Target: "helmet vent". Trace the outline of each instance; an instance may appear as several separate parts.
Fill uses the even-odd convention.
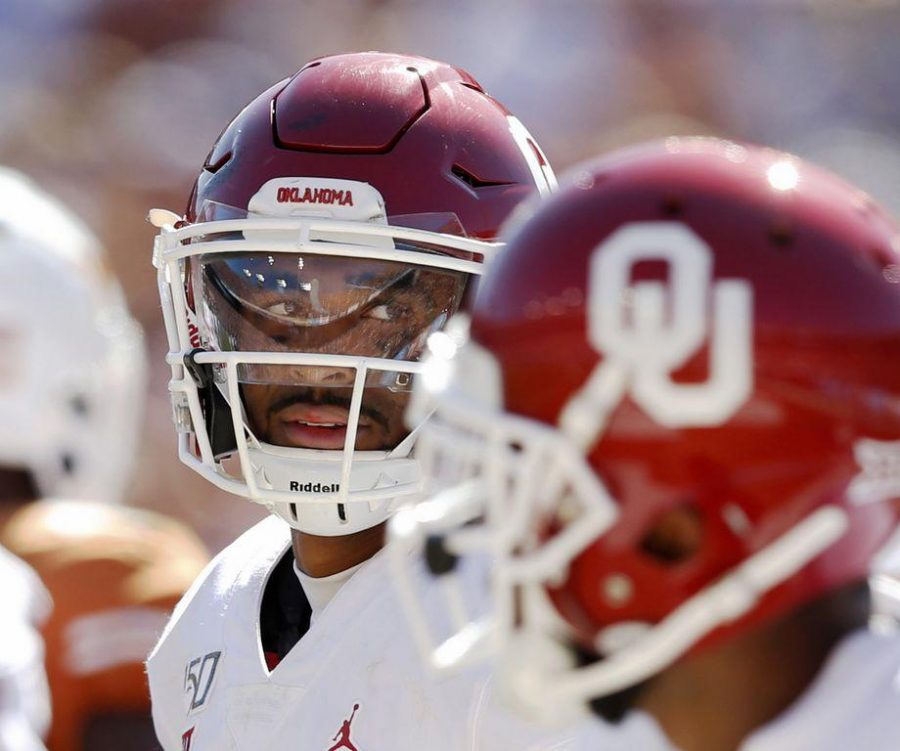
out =
[[[486,95],[484,91],[481,87],[476,84],[466,81],[460,81],[459,84],[464,87],[484,95]]]
[[[665,216],[671,218],[680,217],[684,212],[684,203],[681,197],[673,195],[671,195],[664,198],[660,205],[660,212]]]
[[[702,544],[704,528],[702,515],[695,505],[681,505],[664,513],[658,517],[640,543],[641,551],[664,565],[674,565],[690,559],[699,551]]]
[[[212,174],[214,174],[222,168],[232,157],[232,151],[229,150],[215,162],[204,165],[204,170]]]
[[[451,171],[454,176],[469,187],[475,190],[482,188],[513,184],[508,181],[496,181],[482,180],[458,164],[452,166]]]
[[[783,249],[788,249],[792,244],[794,240],[794,234],[793,229],[787,222],[776,222],[769,228],[768,235],[769,240],[776,248]]]

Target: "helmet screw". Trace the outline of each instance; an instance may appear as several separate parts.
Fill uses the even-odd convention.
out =
[[[616,573],[608,576],[603,582],[602,589],[604,598],[609,605],[613,607],[623,607],[633,594],[633,584],[630,578],[623,574]]]

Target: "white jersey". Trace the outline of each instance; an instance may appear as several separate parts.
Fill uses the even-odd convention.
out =
[[[602,751],[609,729],[593,719],[559,732],[540,731],[497,706],[488,673],[474,672],[436,679],[425,672],[390,581],[386,556],[379,554],[358,569],[320,613],[306,633],[271,671],[267,668],[260,637],[260,609],[268,575],[290,549],[289,527],[274,517],[261,522],[223,551],[208,567],[179,604],[161,640],[147,662],[157,736],[166,751],[280,751],[375,751],[379,749],[428,751],[536,751],[540,749]]]
[[[814,682],[785,712],[747,737],[740,746],[740,751],[849,751],[859,749],[867,751],[896,751],[900,746],[900,632],[882,636],[865,629],[847,636],[834,650]],[[643,712],[633,712],[627,717],[623,726],[605,751],[677,751],[654,720]]]
[[[4,605],[0,610],[0,751],[41,751],[45,748],[41,739],[48,731],[50,717],[49,694],[43,662],[44,650],[38,627],[51,610],[49,597],[34,572],[24,563],[0,547],[0,591]]]
[[[861,630],[848,636],[835,648],[818,677],[806,692],[784,713],[749,737],[741,746],[741,751],[792,751],[796,749],[814,749],[818,751],[847,751],[852,748],[868,751],[894,751],[900,747],[900,633],[879,634],[866,630]]]

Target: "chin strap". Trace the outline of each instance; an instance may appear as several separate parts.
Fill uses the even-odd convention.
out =
[[[216,460],[234,453],[238,449],[232,421],[230,405],[214,381],[212,364],[201,364],[196,362],[196,356],[207,351],[202,348],[195,348],[184,357],[184,366],[195,382],[204,417],[211,450]]]
[[[357,452],[351,468],[349,488],[341,488],[342,452],[307,449],[289,449],[265,444],[250,447],[248,452],[256,483],[260,488],[291,494],[291,501],[270,503],[263,499],[252,499],[262,503],[294,528],[309,534],[324,536],[342,536],[373,527],[387,520],[402,500],[411,499],[420,493],[420,473],[418,461],[407,457],[392,458],[387,452]]]

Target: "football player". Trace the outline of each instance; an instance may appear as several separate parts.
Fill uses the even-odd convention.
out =
[[[419,437],[420,460],[434,466],[463,468],[469,483],[394,518],[394,529],[403,536],[430,536],[432,569],[453,578],[455,558],[487,542],[496,557],[494,634],[501,682],[523,710],[555,720],[588,703],[603,717],[619,722],[629,748],[702,750],[893,749],[900,737],[900,637],[868,630],[867,572],[871,558],[896,527],[900,475],[900,236],[897,225],[868,196],[829,173],[779,151],[710,139],[672,138],[615,153],[575,170],[571,181],[519,225],[483,282],[471,318],[470,341],[460,333],[435,333],[415,408],[436,410]],[[430,655],[436,665],[462,659],[461,633]],[[413,614],[423,645],[434,639],[422,612]],[[548,601],[554,618],[538,611]],[[527,597],[535,589],[550,599]]]
[[[99,242],[73,214],[20,174],[7,170],[0,171],[0,248],[6,268],[0,284],[0,542],[35,569],[52,596],[54,607],[42,628],[54,716],[47,743],[51,751],[154,747],[143,661],[165,625],[169,612],[208,558],[196,537],[176,522],[157,515],[113,505],[125,492],[134,455],[143,398],[143,356],[141,331],[126,309],[120,288],[107,271]]]
[[[222,552],[181,603],[148,665],[157,733],[166,751],[216,749],[524,748],[540,739],[493,707],[486,676],[463,675],[436,684],[428,681],[403,625],[382,554],[385,522],[403,500],[416,497],[422,483],[413,448],[418,430],[404,427],[403,414],[426,339],[465,303],[484,261],[495,253],[498,226],[522,199],[550,191],[555,178],[530,134],[468,74],[443,63],[405,55],[359,52],[316,59],[254,99],[225,129],[207,158],[182,217],[161,210],[150,213],[160,230],[154,253],[170,344],[171,386],[181,458],[216,485],[267,507],[273,514]]]

